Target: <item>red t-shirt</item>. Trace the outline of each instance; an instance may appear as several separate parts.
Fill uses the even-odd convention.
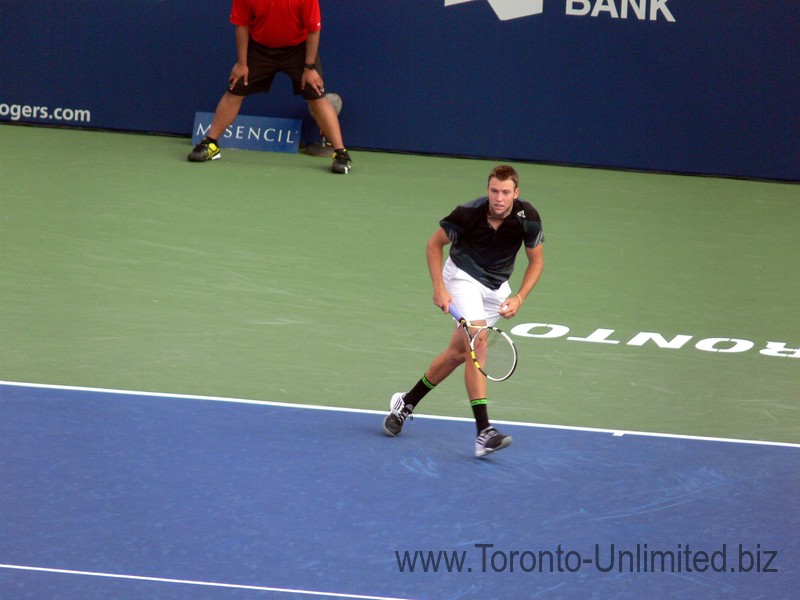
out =
[[[279,48],[298,45],[306,40],[309,34],[321,30],[321,18],[318,0],[233,0],[230,18],[230,22],[235,25],[250,27],[250,37],[259,44],[274,48]]]

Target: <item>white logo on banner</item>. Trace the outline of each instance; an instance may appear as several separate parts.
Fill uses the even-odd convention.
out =
[[[628,19],[630,15],[639,20],[657,21],[660,16],[667,21],[675,23],[675,18],[667,6],[668,0],[565,0],[565,14],[573,16],[585,16],[598,17],[602,15],[616,19]],[[500,20],[509,20],[543,13],[543,0],[486,0],[490,5]],[[444,7],[475,1],[477,0],[444,0]]]
[[[507,20],[529,16],[543,12],[543,0],[488,0],[490,5],[500,20]],[[467,2],[476,1],[474,0],[445,0],[445,7]]]

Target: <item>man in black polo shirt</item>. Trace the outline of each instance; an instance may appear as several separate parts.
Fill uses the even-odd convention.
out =
[[[427,243],[427,260],[433,287],[433,303],[447,313],[451,304],[455,305],[464,318],[475,325],[493,325],[501,317],[510,318],[516,315],[525,299],[537,283],[543,269],[543,231],[539,213],[531,204],[519,198],[519,176],[513,167],[502,165],[491,170],[488,178],[487,195],[457,207],[444,219]],[[465,382],[477,429],[475,455],[480,458],[510,445],[512,437],[499,433],[491,424],[488,417],[486,380],[468,357],[468,346],[462,332],[456,327],[446,349],[435,358],[423,376],[410,391],[395,393],[390,400],[391,413],[384,420],[384,433],[393,437],[399,434],[407,417],[411,415],[422,398],[465,362]],[[528,260],[528,264],[518,291],[513,294],[508,281],[513,271],[516,255],[523,244]],[[443,266],[444,247],[451,243],[449,255]]]

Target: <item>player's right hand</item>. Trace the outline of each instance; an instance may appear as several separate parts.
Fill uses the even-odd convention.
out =
[[[249,82],[248,83],[249,71],[247,65],[243,65],[237,62],[233,67],[229,79],[229,90],[232,90],[240,79],[243,80],[243,85],[247,86]]]
[[[445,313],[449,312],[450,305],[452,302],[452,297],[448,291],[445,289],[443,290],[435,290],[433,297],[433,303],[438,307]]]

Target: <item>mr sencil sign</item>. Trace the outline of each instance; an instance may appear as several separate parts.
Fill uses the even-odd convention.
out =
[[[226,129],[219,141],[223,147],[276,152],[298,153],[302,121],[298,119],[292,119],[239,115],[235,121]],[[197,112],[192,133],[192,145],[197,144],[208,134],[213,117],[213,113]]]

